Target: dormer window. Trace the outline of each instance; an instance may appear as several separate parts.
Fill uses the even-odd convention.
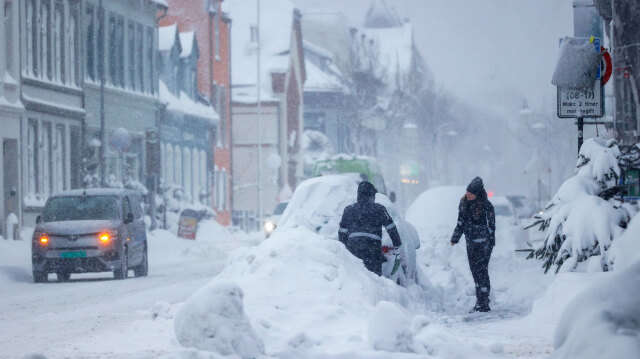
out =
[[[258,27],[255,25],[251,25],[250,30],[250,36],[252,44],[253,43],[257,43],[258,39]]]

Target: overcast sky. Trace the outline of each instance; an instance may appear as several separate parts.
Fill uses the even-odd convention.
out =
[[[558,51],[558,38],[573,35],[572,0],[387,0],[387,4],[396,7],[400,14],[410,18],[415,27],[415,40],[434,75],[438,84],[456,95],[466,102],[480,106],[489,111],[497,111],[508,116],[519,108],[525,96],[531,105],[540,109],[544,105],[555,112],[555,88],[550,83]],[[293,0],[303,12],[343,12],[350,17],[354,25],[361,26],[371,0]]]

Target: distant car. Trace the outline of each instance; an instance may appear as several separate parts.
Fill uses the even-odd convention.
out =
[[[36,283],[46,282],[49,273],[56,273],[58,281],[68,281],[71,273],[99,272],[112,271],[116,279],[127,279],[129,269],[133,269],[135,277],[146,276],[148,272],[148,262],[146,229],[140,202],[137,194],[133,191],[121,189],[88,189],[62,192],[51,196],[46,202],[43,213],[38,217],[32,240],[32,262],[33,278]]]
[[[519,224],[515,209],[512,204],[507,197],[503,196],[495,196],[491,198],[490,197],[490,201],[493,205],[496,217],[503,217],[508,218],[511,224],[515,225]]]
[[[529,218],[535,213],[535,209],[533,204],[524,196],[520,195],[506,195],[505,197],[507,198],[513,207],[515,213],[518,218]]]
[[[271,216],[268,217],[265,221],[264,228],[267,239],[273,232],[277,227],[278,221],[284,212],[289,202],[279,202],[276,206]]]

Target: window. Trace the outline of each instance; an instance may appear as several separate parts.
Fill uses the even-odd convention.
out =
[[[37,182],[38,174],[36,171],[37,169],[38,157],[39,152],[37,148],[38,144],[37,138],[38,134],[37,129],[37,121],[30,118],[28,126],[28,131],[27,138],[28,136],[27,151],[28,162],[27,177],[28,175],[27,182],[28,180],[27,191],[28,195],[32,196],[36,195],[38,191]]]
[[[174,159],[173,146],[169,143],[167,144],[166,155],[166,177],[165,177],[167,184],[173,184],[174,182]]]
[[[117,74],[118,76],[117,81],[117,85],[122,88],[126,87],[125,86],[125,44],[124,33],[125,29],[124,24],[124,20],[121,16],[117,20],[117,43],[116,41],[117,51],[116,55],[117,57],[117,67],[118,65]]]
[[[117,31],[117,22],[115,16],[110,16],[109,19],[109,78],[112,85],[117,85],[118,81],[118,76],[117,72],[118,68],[118,59],[117,50],[118,52],[117,40],[118,36]]]
[[[215,54],[216,60],[220,61],[220,29],[219,22],[220,24],[220,19],[219,15],[214,17],[214,22],[215,50]]]
[[[65,180],[66,176],[65,171],[65,128],[61,125],[57,125],[55,133],[55,141],[53,145],[54,174],[53,179],[53,192],[57,192],[65,190]]]
[[[134,215],[134,219],[141,219],[143,214],[139,199],[136,195],[129,196],[130,200],[131,208]]]
[[[38,19],[37,6],[36,0],[28,0],[26,4],[27,20],[27,70],[30,75],[38,76],[39,72],[38,60],[39,56],[38,45]]]
[[[51,52],[50,45],[51,35],[51,31],[48,30],[51,29],[51,8],[49,0],[45,0],[41,2],[41,13],[40,26],[41,24],[40,37],[41,57],[43,73],[46,73],[46,77],[50,80],[52,79]]]
[[[54,80],[65,83],[65,73],[64,68],[65,64],[64,59],[65,54],[64,43],[65,34],[64,27],[64,6],[61,0],[56,0],[54,11],[54,32],[52,40],[53,40],[53,69],[54,67],[53,76]]]
[[[143,44],[143,30],[142,25],[138,24],[136,27],[136,61],[135,65],[137,70],[138,80],[138,87],[140,91],[144,91],[144,69],[143,60],[144,56],[143,49],[144,49]]]
[[[204,150],[200,150],[200,159],[199,157],[200,162],[199,165],[200,169],[199,173],[200,177],[199,183],[200,181],[200,191],[203,195],[208,193],[207,182],[207,166],[206,153]],[[207,200],[209,197],[208,195],[203,197],[205,198],[205,199],[203,204],[207,204]]]
[[[95,26],[94,9],[91,4],[87,3],[86,6],[86,68],[87,74],[90,79],[95,80],[95,47],[96,43],[95,36]]]
[[[222,86],[220,88],[219,104],[218,111],[220,119],[220,132],[219,136],[220,140],[222,146],[226,146],[227,142],[227,119],[226,121],[227,115],[227,91],[226,87]]]
[[[79,49],[80,33],[78,29],[79,24],[78,20],[79,8],[79,3],[75,1],[70,2],[69,17],[69,48],[68,52],[69,60],[69,84],[79,86],[80,84],[80,72],[81,68],[79,65],[78,57],[80,53]]]
[[[227,200],[228,192],[228,174],[226,170],[227,169],[223,169],[222,174],[222,189],[221,208],[226,211],[229,207],[229,205]]]
[[[131,207],[128,197],[123,197],[122,203],[122,207],[123,219],[126,219],[130,217],[130,216],[133,217],[133,213]]]
[[[155,94],[154,81],[154,50],[153,52],[154,46],[154,28],[147,28],[147,34],[146,55],[148,63],[147,69],[147,73],[148,89],[151,94]]]
[[[174,183],[178,186],[183,187],[183,180],[182,182],[183,177],[182,156],[182,152],[180,146],[176,145],[174,149],[174,169],[175,181]]]
[[[52,183],[51,167],[52,163],[52,145],[51,136],[52,130],[50,122],[43,122],[42,126],[40,143],[41,161],[39,164],[40,174],[40,179],[42,183],[40,194],[46,199],[51,193],[52,187],[51,183]]]
[[[188,148],[183,148],[183,154],[184,160],[183,167],[184,171],[183,175],[184,179],[184,183],[183,187],[189,199],[193,199],[192,184],[192,175],[191,150]]]
[[[13,48],[13,27],[12,0],[5,0],[4,16],[5,26],[5,45],[6,71],[11,74],[13,73],[13,59],[14,55]]]
[[[136,59],[135,52],[136,54],[135,37],[135,26],[133,23],[129,23],[128,26],[127,38],[128,46],[128,62],[127,66],[129,70],[129,85],[131,89],[135,91],[137,87],[136,80],[137,80],[136,73]]]
[[[55,197],[48,201],[43,211],[42,218],[43,222],[56,222],[82,220],[111,220],[120,218],[119,202],[117,197],[113,196],[66,196],[64,197]]]

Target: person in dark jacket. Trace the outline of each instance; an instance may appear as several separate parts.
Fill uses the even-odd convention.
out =
[[[468,261],[475,284],[477,301],[471,312],[477,311],[486,312],[490,311],[489,303],[490,285],[488,266],[492,250],[495,245],[495,214],[493,206],[489,201],[481,178],[476,176],[470,183],[465,194],[460,201],[458,219],[451,241],[452,246],[458,243],[463,233],[466,239]]]
[[[339,239],[353,255],[363,260],[366,268],[375,273],[381,275],[384,259],[381,242],[382,238],[382,227],[384,227],[392,240],[394,248],[394,254],[398,254],[401,241],[396,225],[384,206],[375,202],[376,189],[370,182],[364,181],[359,184],[357,202],[345,208],[339,228]]]

